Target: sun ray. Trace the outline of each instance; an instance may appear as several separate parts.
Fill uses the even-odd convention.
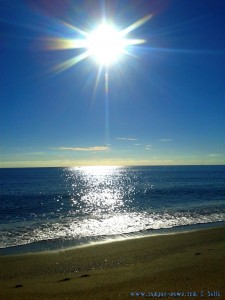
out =
[[[109,75],[108,77],[108,71],[106,68],[105,75],[105,93],[108,94],[108,83],[109,77],[108,79]]]
[[[125,39],[126,43],[126,45],[133,45],[142,44],[146,42],[146,40],[142,39]]]
[[[127,34],[141,26],[148,21],[153,17],[153,14],[149,14],[145,16],[139,20],[135,22],[126,28],[121,31],[120,30],[120,34],[123,36],[126,36]]]
[[[110,141],[109,132],[109,81],[108,68],[106,68],[105,71],[105,143],[108,145]]]
[[[67,27],[73,30],[74,31],[75,31],[82,35],[87,37],[89,34],[89,33],[77,27],[66,22],[62,21],[62,24]]]
[[[59,72],[57,73],[64,71],[69,68],[81,61],[85,59],[90,56],[90,55],[89,51],[87,51],[77,56],[67,60],[62,63],[55,66],[54,71]]]
[[[45,39],[47,46],[48,49],[51,50],[61,50],[72,49],[87,48],[87,41],[84,39],[72,39],[54,38],[47,38],[49,39]]]
[[[96,93],[97,89],[100,79],[102,71],[102,66],[100,66],[98,70],[98,71],[95,82],[94,86],[93,97]]]

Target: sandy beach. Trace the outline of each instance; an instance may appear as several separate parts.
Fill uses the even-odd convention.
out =
[[[170,299],[225,299],[225,227],[208,229],[182,233],[148,237],[89,246],[65,251],[0,257],[0,299],[102,299],[106,300],[113,299],[160,298],[167,299],[170,295]]]

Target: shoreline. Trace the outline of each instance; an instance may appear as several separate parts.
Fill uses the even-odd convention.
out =
[[[52,253],[56,252],[76,249],[109,243],[113,243],[116,242],[149,237],[178,234],[181,233],[187,233],[202,230],[216,228],[225,227],[225,221],[219,221],[221,222],[205,223],[196,224],[188,225],[184,225],[170,228],[156,229],[149,229],[144,232],[140,233],[130,233],[107,238],[105,239],[98,239],[90,241],[78,243],[72,243],[72,245],[67,246],[72,241],[65,241],[57,242],[57,240],[45,240],[22,245],[13,246],[6,248],[0,248],[0,257],[19,255],[33,254]],[[49,246],[46,250],[46,246],[43,246],[47,243],[56,245]]]
[[[225,226],[221,227],[169,234],[143,237],[93,245],[66,250],[5,256],[0,256],[0,299],[131,299],[137,297],[130,293],[137,292],[194,292],[198,293],[195,298],[208,299],[207,293],[213,291],[218,292],[216,299],[225,299],[225,288],[224,284],[225,272],[225,257],[224,253],[225,245]],[[201,298],[199,292],[203,293]]]

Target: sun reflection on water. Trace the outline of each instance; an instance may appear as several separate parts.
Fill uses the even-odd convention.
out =
[[[70,191],[70,195],[73,207],[77,213],[85,214],[98,215],[103,213],[107,213],[119,211],[122,212],[125,208],[125,204],[130,202],[128,194],[131,191],[125,187],[125,175],[123,167],[110,167],[102,166],[100,167],[83,167],[69,168],[67,176],[68,186]]]
[[[22,210],[21,218],[7,219],[8,224],[2,226],[0,248],[29,244],[38,242],[45,247],[50,244],[57,249],[77,245],[132,235],[153,234],[159,230],[180,228],[192,225],[225,222],[225,209],[221,199],[221,192],[213,201],[209,201],[212,195],[211,189],[202,189],[208,182],[201,184],[199,189],[188,188],[183,182],[184,178],[180,176],[180,181],[174,180],[178,174],[173,171],[163,173],[159,170],[154,168],[120,167],[77,167],[52,170],[41,170],[43,177],[43,189],[47,188],[46,183],[52,181],[52,185],[46,195],[41,195],[41,201],[45,204],[34,213],[35,196],[32,199],[29,192],[22,200],[21,205],[26,205],[26,216]],[[196,180],[192,178],[192,182],[196,188]],[[217,187],[221,185],[221,178],[217,177],[220,183]],[[30,190],[37,191],[36,186]],[[206,201],[202,200],[204,195]],[[191,184],[188,176],[188,183]],[[50,181],[45,180],[50,177]],[[32,215],[28,212],[32,210]]]

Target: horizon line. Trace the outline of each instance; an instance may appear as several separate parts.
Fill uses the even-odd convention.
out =
[[[5,167],[1,167],[0,165],[0,169],[22,169],[41,168],[74,168],[93,167],[119,167],[143,167],[164,167],[189,166],[225,166],[225,162],[224,164],[217,164],[213,163],[215,164],[156,164],[142,165],[144,164],[137,165],[133,164],[135,165],[75,165],[67,166],[69,165],[61,166],[18,166],[12,167],[14,166]]]

